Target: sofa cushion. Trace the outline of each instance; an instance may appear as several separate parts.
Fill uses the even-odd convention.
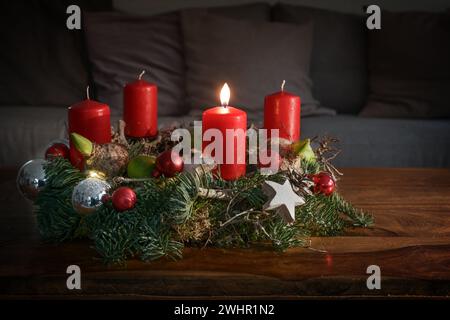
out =
[[[93,10],[107,10],[112,8],[111,0],[90,1],[82,0],[71,1],[67,0],[58,1],[48,0],[18,0],[16,1],[1,1],[0,8],[2,15],[0,22],[0,41],[2,45],[0,52],[0,69],[2,73],[0,79],[0,105],[20,104],[25,105],[43,105],[66,106],[82,99],[89,80],[87,63],[81,30],[69,30],[66,26],[66,20],[69,16],[66,12],[66,8],[73,3],[79,5],[83,12]]]
[[[67,108],[58,107],[22,106],[3,106],[0,110],[0,141],[2,141],[2,148],[0,148],[0,166],[18,166],[29,160],[39,158],[44,158],[46,146],[52,141],[65,137],[66,130],[65,123],[67,116]]]
[[[118,0],[114,1],[114,6],[118,11],[134,15],[142,15],[146,16],[187,9],[200,10],[236,19],[251,20],[257,20],[255,21],[265,20],[269,21],[271,18],[271,5],[264,2],[259,2],[237,5],[232,3],[236,3],[240,1],[175,1],[165,1],[163,0],[156,4],[152,1],[144,0],[136,0],[132,1],[126,0]],[[217,5],[218,2],[226,3],[231,2],[231,5]]]
[[[366,31],[364,17],[321,9],[281,4],[274,6],[273,13],[275,21],[302,24],[308,21],[312,21],[314,25],[314,32],[311,62],[311,78],[313,82],[312,90],[314,97],[318,99],[321,105],[336,110],[340,113],[356,113],[360,111],[366,100],[367,90],[367,72]]]
[[[382,29],[369,31],[369,52],[370,92],[367,104],[361,113],[362,116],[371,117],[431,118],[442,117],[450,117],[450,22],[450,15],[443,13],[409,12],[397,13],[382,11]]]
[[[231,104],[242,108],[247,111],[257,112],[263,109],[264,96],[279,90],[282,79],[287,81],[286,90],[300,95],[302,100],[302,110],[305,114],[314,112],[318,105],[311,93],[311,82],[309,78],[309,67],[312,31],[312,24],[307,24],[300,26],[291,26],[284,24],[265,22],[255,22],[232,20],[200,12],[184,11],[182,15],[182,28],[184,39],[186,63],[186,90],[188,103],[192,109],[201,110],[219,103],[218,93],[225,81],[231,86]]]
[[[93,75],[98,99],[109,104],[114,114],[121,114],[123,103],[123,86],[127,83],[135,80],[142,70],[146,70],[145,79],[158,84],[158,94],[159,114],[163,116],[182,115],[188,111],[185,104],[184,65],[183,47],[179,24],[179,14],[175,12],[150,17],[139,15],[133,15],[115,12],[109,13],[90,14],[86,15],[84,21],[89,57],[92,64]],[[251,4],[242,6],[224,7],[219,7],[208,9],[197,9],[201,12],[211,11],[217,14],[237,19],[266,20],[270,19],[270,7],[266,4]]]
[[[97,99],[110,105],[113,114],[121,114],[123,103],[123,88],[126,83],[136,80],[142,70],[146,70],[145,79],[158,85],[158,94],[159,114],[164,115],[184,114],[184,67],[178,15],[176,12],[153,17],[134,16],[118,13],[95,13],[85,15],[84,23],[89,59],[91,63]]]
[[[191,9],[198,12],[205,12],[218,15],[229,18],[238,20],[257,21],[270,21],[271,17],[271,6],[267,3],[250,3],[252,4],[247,4],[235,6],[225,6]]]

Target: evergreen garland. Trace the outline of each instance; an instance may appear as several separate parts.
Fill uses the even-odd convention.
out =
[[[192,246],[247,247],[255,243],[271,245],[275,250],[282,251],[294,246],[307,246],[309,236],[335,236],[341,234],[348,227],[366,227],[373,223],[371,216],[353,207],[335,192],[330,196],[308,193],[304,195],[306,204],[296,207],[296,218],[293,224],[287,225],[280,216],[271,211],[263,211],[263,205],[267,200],[260,186],[267,180],[282,182],[287,178],[291,178],[289,170],[280,171],[275,175],[265,176],[255,171],[235,181],[225,181],[209,173],[203,174],[184,172],[172,178],[122,183],[133,188],[137,195],[137,204],[133,209],[123,212],[117,212],[110,203],[105,203],[96,212],[82,217],[72,208],[71,197],[74,186],[87,177],[75,168],[66,160],[58,157],[49,162],[45,169],[48,181],[46,187],[39,195],[35,205],[39,229],[44,239],[54,242],[61,242],[80,237],[89,237],[94,243],[94,247],[107,263],[124,263],[127,259],[135,257],[147,261],[165,257],[176,259],[182,257],[182,250],[185,245]],[[304,175],[317,173],[327,167],[329,163],[302,161],[300,166]],[[145,146],[134,142],[129,148],[135,155],[139,154]],[[210,192],[222,192],[226,197],[213,197]]]

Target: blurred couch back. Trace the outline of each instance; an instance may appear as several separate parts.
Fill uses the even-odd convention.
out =
[[[339,111],[337,116],[319,116],[302,118],[302,138],[328,134],[341,140],[342,154],[336,161],[336,166],[445,167],[450,166],[450,121],[446,119],[393,119],[365,118],[357,115],[366,97],[367,65],[365,58],[365,26],[363,6],[367,1],[290,0],[297,8],[289,8],[266,2],[257,6],[259,12],[267,13],[268,19],[297,24],[307,15],[312,15],[316,20],[317,34],[322,34],[314,40],[311,67],[311,76],[314,82],[313,93],[323,105]],[[0,68],[3,77],[0,81],[0,166],[11,165],[16,166],[32,158],[41,158],[48,143],[54,139],[66,137],[67,106],[84,98],[87,80],[92,74],[90,59],[84,59],[82,36],[85,30],[75,31],[66,30],[64,21],[50,21],[46,19],[55,10],[48,10],[48,5],[58,3],[52,0],[18,0],[0,2],[1,11],[4,15],[1,20],[0,36],[4,45],[0,53]],[[216,0],[114,0],[114,9],[134,14],[140,18],[187,7],[211,6],[224,7],[208,11],[230,15],[255,15],[245,10],[233,7],[256,1]],[[416,1],[395,0],[377,2],[385,10],[414,10],[443,11],[448,5],[448,0]],[[164,115],[160,112],[159,126],[183,124],[199,119],[198,115]],[[103,0],[105,8],[86,8],[87,0],[61,0],[55,8],[65,18],[61,3],[80,3],[87,12],[108,9],[108,0]],[[150,48],[149,52],[161,55],[162,59],[148,59],[153,63],[160,61],[171,63],[166,53]],[[178,42],[174,50],[181,46],[181,36],[161,32],[157,34]],[[161,26],[176,30],[171,23],[177,23],[177,13],[165,15],[174,18],[163,20],[169,24]],[[251,121],[257,124],[262,120],[262,113],[253,112],[248,114]],[[337,42],[355,54],[349,59],[349,51],[330,49]],[[105,59],[113,59],[111,51],[106,50]],[[7,10],[8,5],[15,5],[15,14]],[[123,36],[119,30],[106,35]],[[94,41],[96,49],[100,50],[101,43]],[[183,73],[183,68],[176,64],[171,64]],[[179,49],[181,64],[184,56],[183,51]],[[136,72],[142,65],[130,68]],[[121,116],[114,115],[112,124]],[[105,81],[110,83],[113,78],[108,76]],[[126,77],[127,82],[136,75]],[[155,23],[153,16],[148,22]],[[27,14],[33,18],[27,20]]]
[[[2,20],[1,36],[8,48],[15,50],[3,50],[0,54],[0,66],[3,71],[3,80],[0,80],[0,105],[59,106],[66,106],[84,97],[85,88],[92,80],[91,65],[86,58],[97,44],[86,49],[81,38],[83,31],[68,31],[62,21],[48,17],[50,11],[61,11],[59,18],[67,16],[63,11],[66,0],[56,5],[47,0],[26,1],[20,0],[13,3],[3,4],[7,13],[11,6],[18,15],[10,15]],[[343,2],[294,0],[295,6],[284,4],[276,4],[272,1],[260,1],[258,5],[244,6],[257,12],[268,12],[268,20],[286,23],[302,24],[306,20],[314,20],[314,37],[310,70],[313,87],[313,94],[323,107],[331,108],[339,113],[358,114],[363,106],[367,96],[367,58],[366,41],[367,35],[364,18],[363,1],[357,0]],[[243,4],[254,2],[245,0],[236,1],[176,0],[134,0],[130,1],[116,0],[102,0],[102,6],[91,7],[88,2],[79,0],[78,2],[84,11],[109,10],[114,9],[136,15],[152,16],[161,12],[189,7],[220,7],[220,12],[240,13]],[[416,9],[439,10],[446,6],[441,0],[417,1],[396,0],[387,2],[381,1],[384,9]],[[183,88],[169,91],[177,96],[177,112],[170,112],[174,116],[186,113],[183,107]],[[181,80],[184,71],[181,62],[178,69],[170,73],[180,73]],[[175,29],[180,21],[176,17],[169,21]],[[170,49],[170,45],[160,49],[150,48],[152,52]],[[180,58],[183,54],[180,37],[176,46],[180,48]],[[45,75],[45,81],[41,81],[41,77],[35,75]],[[130,79],[120,82],[119,88]],[[95,85],[99,86],[98,80],[94,77]],[[311,5],[317,9],[299,5]],[[109,73],[107,79],[114,79]],[[115,73],[110,68],[106,71]],[[247,10],[246,15],[253,14]],[[28,85],[23,86],[24,80]]]
[[[334,11],[358,14],[362,14],[362,8],[369,4],[376,4],[385,10],[396,11],[414,10],[423,11],[431,11],[440,12],[446,10],[450,6],[448,0],[380,0],[376,1],[358,0],[348,0],[344,1],[328,0],[287,0],[283,1],[271,0],[259,0],[259,2],[265,2],[273,5],[278,2],[326,9]],[[192,7],[203,7],[224,6],[241,5],[255,2],[255,0],[150,0],[113,0],[113,4],[116,9],[130,13],[147,15],[152,14],[156,14]]]

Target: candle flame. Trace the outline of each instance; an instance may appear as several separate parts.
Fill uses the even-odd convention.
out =
[[[230,98],[230,89],[227,83],[225,83],[222,88],[220,93],[220,97],[221,105],[224,106],[228,106]]]

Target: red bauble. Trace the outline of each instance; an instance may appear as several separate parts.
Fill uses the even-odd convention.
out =
[[[111,200],[111,196],[108,194],[104,194],[101,199],[102,203],[106,203],[110,201]]]
[[[74,148],[71,148],[69,151],[70,156],[69,156],[72,166],[80,170],[81,171],[83,171],[85,166],[85,159],[83,155]]]
[[[69,157],[70,152],[68,146],[63,143],[54,143],[46,150],[45,155],[45,159],[49,159],[57,157],[62,157],[68,159]]]
[[[167,150],[162,153],[157,157],[155,169],[154,168],[152,175],[155,177],[159,177],[162,173],[166,177],[174,177],[178,173],[183,171],[184,166],[184,162],[182,157],[178,153],[171,150]]]
[[[118,212],[125,211],[131,209],[135,206],[137,200],[135,191],[134,190],[128,187],[121,187],[117,189],[113,192],[112,199],[112,203],[115,209],[115,210],[120,211]]]
[[[312,180],[314,183],[314,192],[316,193],[320,193],[326,195],[330,195],[334,192],[335,188],[335,182],[331,175],[329,173],[325,172],[321,172],[312,176]]]

